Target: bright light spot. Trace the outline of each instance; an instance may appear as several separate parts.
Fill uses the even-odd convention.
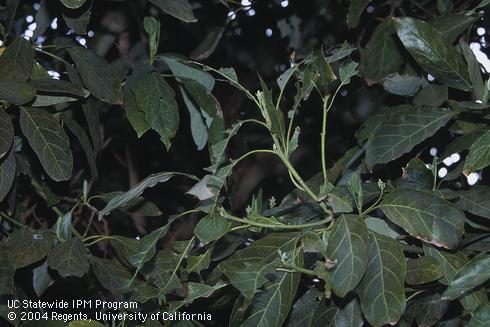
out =
[[[28,41],[30,40],[30,37],[26,35],[24,35],[23,38]]]
[[[57,25],[58,19],[59,18],[54,18],[52,22],[51,23],[51,28],[54,30],[58,28],[58,23]]]
[[[40,7],[41,7],[40,4],[41,3],[35,3],[34,2],[33,7],[36,11],[39,11]]]
[[[485,35],[486,31],[485,28],[481,27],[480,26],[477,30],[477,34],[480,36],[481,36]]]
[[[428,74],[427,77],[428,81],[433,82],[435,79],[435,77],[430,74]]]
[[[457,153],[453,153],[450,158],[451,158],[451,159],[453,163],[457,163],[461,158],[459,154]]]
[[[474,42],[470,44],[470,48],[471,48],[474,54],[478,61],[479,62],[482,64],[487,71],[490,71],[490,61],[486,54],[482,51],[481,50],[481,44]]]
[[[267,28],[265,32],[265,33],[267,37],[271,37],[273,33],[272,29],[271,28]]]
[[[432,169],[432,165],[430,164],[425,164],[426,168],[428,169]]]
[[[70,29],[64,34],[69,35],[70,35],[74,33],[74,30],[72,29]]]
[[[374,12],[375,9],[374,6],[370,6],[372,5],[368,6],[366,10],[368,14],[369,13],[370,14]]]
[[[438,151],[436,147],[432,147],[430,150],[430,152],[429,152],[431,156],[436,156],[438,152]]]
[[[248,0],[242,0],[241,3],[242,6],[250,6],[252,3]]]
[[[256,13],[257,12],[253,9],[251,9],[247,11],[247,15],[250,16],[254,16]]]
[[[471,174],[467,176],[467,181],[469,185],[475,185],[478,181],[480,177],[478,173],[471,173]]]
[[[481,100],[477,100],[474,102],[481,104],[484,102]]]
[[[85,38],[81,38],[80,40],[77,41],[83,46],[86,46],[87,42]]]
[[[453,164],[453,161],[451,157],[448,157],[444,159],[443,162],[445,165],[449,167],[450,166]]]
[[[95,34],[94,31],[90,30],[89,32],[88,30],[88,37],[90,38],[94,37]]]
[[[29,25],[28,24],[28,29],[32,31],[33,31],[37,28],[37,24],[35,22],[33,23]]]
[[[51,76],[55,79],[59,79],[60,78],[60,74],[59,73],[55,71],[50,70],[49,69],[48,74]]]
[[[141,239],[140,236],[136,236],[135,238],[136,240],[140,240]]]
[[[28,23],[32,23],[34,21],[34,17],[32,15],[28,15],[26,18],[26,22]]]
[[[281,1],[280,6],[281,4],[281,7],[285,8],[289,5],[289,1],[287,0],[283,0],[285,1]]]
[[[319,283],[321,281],[317,278],[314,278],[312,281],[315,283]]]
[[[35,42],[40,45],[45,42],[46,38],[47,37],[42,36],[38,36]]]
[[[229,11],[228,14],[228,18],[229,16],[230,20],[232,20],[236,19],[236,13],[233,11]]]
[[[1,40],[0,41],[0,47],[2,47],[4,42]]]
[[[445,167],[441,167],[443,168],[440,168],[438,172],[438,176],[441,178],[443,178],[447,175],[448,171]]]
[[[33,36],[33,31],[31,30],[26,30],[24,34],[26,36],[30,38]]]

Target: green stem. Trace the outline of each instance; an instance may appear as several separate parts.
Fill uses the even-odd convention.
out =
[[[221,211],[220,214],[223,217],[230,220],[244,224],[252,226],[265,228],[282,229],[303,229],[316,226],[322,225],[328,223],[333,219],[330,217],[322,220],[307,224],[289,225],[272,224],[262,223],[254,221],[244,218],[240,218],[232,215],[224,211]]]
[[[294,265],[284,265],[281,267],[275,269],[279,271],[293,272],[297,272],[312,276],[317,277],[317,274],[312,270],[301,267]]]
[[[340,84],[337,88],[334,94],[330,99],[329,95],[323,98],[323,118],[322,123],[321,146],[321,151],[322,169],[324,180],[324,185],[328,182],[326,162],[326,137],[327,117],[328,113],[332,107],[338,93],[343,85],[344,84]]]
[[[378,205],[381,200],[384,193],[384,191],[382,190],[380,190],[380,193],[376,201],[368,208],[361,213],[360,214],[361,217],[363,217],[373,210],[373,208],[378,207]]]
[[[26,227],[26,226],[19,222],[13,219],[3,212],[0,212],[0,214],[3,218],[19,227],[23,228]]]
[[[267,149],[257,149],[248,152],[237,159],[233,160],[232,159],[232,163],[233,167],[239,163],[241,161],[251,155],[258,153],[267,153],[277,155],[277,154],[275,151]]]

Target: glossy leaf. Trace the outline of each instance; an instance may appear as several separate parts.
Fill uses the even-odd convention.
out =
[[[121,82],[115,71],[111,67],[106,60],[98,56],[92,51],[82,47],[74,46],[67,49],[74,62],[79,73],[85,85],[91,93],[94,96],[105,102],[112,104],[122,104],[123,95],[122,94]]]
[[[34,52],[28,41],[23,38],[17,37],[7,48],[0,57],[0,80],[7,81],[15,81],[24,82],[28,80],[32,71],[34,60]]]
[[[47,262],[51,268],[57,270],[61,277],[65,277],[72,276],[81,277],[88,272],[90,266],[89,263],[85,247],[82,241],[78,237],[68,239],[66,242],[59,243],[49,252]]]
[[[380,326],[387,324],[395,325],[402,315],[405,309],[405,297],[404,284],[406,269],[405,259],[400,245],[394,240],[371,232],[369,237],[368,262],[366,271],[357,289],[360,299],[362,311],[366,319],[371,325]]]
[[[487,130],[484,134],[479,137],[471,146],[468,154],[465,161],[463,169],[464,174],[467,175],[477,170],[487,167],[490,163],[490,130]]]
[[[73,159],[68,138],[58,121],[48,112],[41,109],[23,107],[20,111],[20,125],[23,132],[40,161],[47,174],[55,181],[61,181],[69,179],[71,175],[73,167]]]
[[[380,209],[384,212],[389,220],[401,227],[411,235],[417,238],[440,247],[451,249],[456,248],[461,241],[462,237],[465,219],[464,213],[452,204],[427,191],[423,191],[406,188],[399,188],[386,195],[380,205]]]
[[[449,110],[432,108],[414,108],[408,107],[385,117],[376,128],[369,139],[366,148],[366,163],[369,168],[373,167],[377,164],[389,162],[412,150],[416,145],[432,135],[443,126],[446,125],[453,115]]]
[[[347,293],[356,287],[362,278],[367,265],[368,235],[368,230],[364,222],[357,215],[345,215],[336,219],[328,238],[328,243],[326,251],[327,259],[334,267],[327,270],[332,289],[340,297],[345,297]]]
[[[289,319],[287,323],[287,327],[299,327],[312,326],[312,322],[315,318],[315,312],[322,309],[322,307],[325,307],[325,301],[322,299],[323,295],[320,291],[315,288],[310,288],[295,302],[292,308],[291,313]]]
[[[194,16],[192,11],[192,7],[188,0],[150,0],[150,2],[166,13],[184,22],[195,22],[198,20]]]
[[[431,74],[437,79],[448,86],[465,91],[471,90],[471,82],[469,78],[465,63],[462,57],[454,48],[444,36],[437,30],[429,24],[417,19],[406,17],[395,19],[395,26],[398,36],[405,47],[412,56],[417,62],[427,73]]]
[[[7,112],[2,108],[0,108],[0,158],[3,158],[8,152],[11,147],[13,140],[14,134],[14,130],[11,118]]]
[[[192,80],[197,82],[204,86],[209,92],[214,88],[215,80],[212,75],[207,72],[203,71],[199,69],[185,64],[178,60],[178,59],[166,56],[162,56],[161,59],[167,64],[174,75],[179,78],[183,80]]]
[[[466,211],[478,216],[490,219],[490,201],[489,197],[490,187],[482,185],[477,185],[467,190],[458,192],[459,199],[455,204]]]
[[[417,285],[431,282],[437,280],[443,276],[443,271],[442,267],[436,259],[430,256],[425,256],[415,259],[410,259],[407,261],[406,282],[411,285]]]

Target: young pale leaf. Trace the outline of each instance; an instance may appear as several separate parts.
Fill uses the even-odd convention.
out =
[[[465,214],[451,203],[442,199],[430,192],[406,188],[399,188],[387,194],[379,206],[386,215],[389,220],[401,227],[411,235],[417,238],[440,247],[451,249],[457,248],[462,239],[465,220]]]
[[[112,198],[103,209],[99,211],[99,220],[101,220],[104,216],[109,214],[114,209],[122,207],[126,205],[132,200],[137,197],[141,195],[145,189],[153,187],[159,183],[165,182],[169,180],[176,175],[182,175],[194,179],[194,177],[190,175],[184,174],[180,174],[169,172],[159,173],[151,175],[136,185],[126,192],[123,193]]]
[[[347,293],[356,287],[362,278],[367,265],[368,245],[368,230],[364,222],[359,216],[353,215],[344,215],[334,221],[334,225],[329,235],[326,253],[327,259],[334,266],[327,271],[331,286],[335,294],[341,297],[345,297]]]
[[[358,68],[358,63],[353,61],[346,61],[348,62],[344,62],[340,65],[339,72],[341,83],[342,85],[346,85],[350,83],[352,77],[356,76],[359,73]]]
[[[328,63],[333,63],[338,61],[344,58],[349,56],[352,52],[356,50],[356,48],[348,43],[349,42],[345,41],[344,42],[340,47],[333,50],[332,50],[330,54],[326,59]]]
[[[490,256],[486,253],[481,253],[481,254],[472,259],[459,269],[442,295],[443,299],[447,299],[452,300],[458,298],[466,292],[486,282],[490,277]]]
[[[446,109],[432,108],[416,108],[409,107],[404,108],[392,115],[388,114],[378,125],[369,139],[366,148],[366,164],[370,170],[377,164],[389,162],[399,157],[413,149],[416,145],[432,135],[443,126],[447,124],[454,114],[454,113]]]
[[[150,127],[160,135],[161,140],[165,145],[167,149],[170,149],[171,143],[170,139],[175,136],[179,125],[179,118],[178,107],[173,89],[170,86],[160,74],[156,72],[147,72],[139,75],[132,86],[132,89],[136,98],[136,102],[139,110],[145,113],[146,120]]]
[[[17,230],[10,234],[6,242],[6,249],[10,262],[15,269],[25,267],[44,258],[52,247],[53,246],[54,238],[52,234],[48,231],[42,230],[37,231],[29,228],[23,228]]]
[[[348,9],[347,20],[347,24],[349,28],[353,28],[356,27],[359,22],[360,18],[370,1],[371,0],[350,0],[350,4]]]
[[[443,273],[442,267],[436,259],[430,256],[425,256],[415,259],[409,259],[407,263],[406,282],[411,285],[418,285],[434,281],[442,277]]]
[[[14,131],[12,121],[8,113],[2,108],[0,108],[0,158],[3,158],[8,152],[11,147],[13,140],[14,135]]]
[[[490,219],[490,187],[482,185],[477,185],[467,190],[458,192],[459,200],[455,204],[462,209],[471,213],[478,216]]]
[[[78,238],[74,237],[69,239],[65,242],[59,243],[49,252],[47,260],[48,265],[53,269],[57,270],[61,277],[65,277],[72,276],[81,277],[88,272],[90,266],[89,263],[85,247],[82,241]]]
[[[14,154],[14,151],[11,150],[9,154],[4,158],[0,160],[0,202],[3,201],[8,194],[12,186],[15,179],[16,171],[16,162]]]
[[[391,20],[387,19],[378,25],[363,51],[361,51],[362,61],[362,68],[364,76],[368,83],[369,84],[373,84],[382,80],[385,76],[398,71],[403,61],[403,58],[395,42],[395,31]]]
[[[272,278],[272,282],[268,283],[263,290],[254,297],[250,306],[250,312],[248,317],[241,326],[245,327],[268,326],[282,326],[287,317],[294,299],[300,281],[301,273],[295,272],[274,272]],[[297,249],[290,254],[293,256],[292,260],[296,266],[303,266],[303,253]]]
[[[153,17],[145,17],[143,23],[144,28],[146,32],[149,36],[149,40],[150,58],[154,58],[158,51],[159,44],[160,40],[160,21],[157,19]]]
[[[420,89],[422,87],[427,85],[427,81],[423,78],[414,75],[402,74],[396,73],[385,78],[383,82],[383,88],[388,92],[393,94],[407,97],[411,97],[415,95]]]
[[[200,151],[205,147],[208,142],[208,130],[206,124],[202,115],[199,109],[197,108],[189,97],[186,91],[181,87],[180,88],[183,99],[190,116],[191,133],[195,144],[196,144],[198,152]]]
[[[231,257],[220,263],[218,267],[220,271],[224,273],[230,281],[246,298],[250,299],[256,293],[258,289],[268,281],[266,275],[270,273],[274,273],[276,268],[280,265],[280,258],[278,252],[279,250],[285,253],[292,253],[298,240],[297,238],[298,234],[294,233],[272,233],[259,240],[252,243],[252,245],[246,248],[235,252]]]
[[[160,210],[155,204],[141,196],[139,196],[134,198],[126,204],[118,208],[120,210],[131,213],[139,214],[145,216],[158,216],[162,214]],[[102,201],[106,203],[116,196],[120,195],[124,192],[113,192],[99,195],[98,195],[97,199]]]
[[[62,128],[57,120],[48,112],[41,109],[22,107],[20,111],[20,124],[22,131],[28,140],[35,153],[36,153],[43,167],[47,173],[53,180],[58,181],[68,180],[71,175],[73,167],[73,158],[68,138],[65,132]]]
[[[79,8],[85,4],[86,0],[60,0],[65,6],[71,9],[75,9]]]
[[[54,228],[56,235],[60,240],[65,241],[71,238],[72,236],[72,210],[68,211],[63,217],[58,217],[56,224]]]
[[[184,22],[195,22],[198,20],[194,16],[192,11],[192,7],[188,0],[150,0],[150,2],[166,13]]]
[[[0,80],[10,80],[24,82],[28,80],[32,71],[34,60],[34,51],[28,41],[18,36],[7,48],[0,57]]]
[[[437,79],[448,86],[465,91],[471,90],[472,88],[465,63],[462,57],[442,34],[429,24],[417,19],[406,17],[394,19],[398,36],[405,47],[421,67],[427,72],[431,74]]]
[[[91,94],[105,102],[112,104],[122,104],[122,93],[121,82],[115,71],[111,67],[104,58],[99,57],[92,50],[77,46],[67,48],[68,53],[70,54],[85,85],[90,90]]]
[[[368,264],[364,275],[361,282],[357,288],[361,303],[361,308],[367,321],[372,325],[377,326],[382,326],[386,324],[396,325],[405,310],[405,295],[404,284],[406,269],[405,258],[401,247],[397,241],[374,233],[370,233],[368,253]]]
[[[449,307],[450,301],[441,300],[441,295],[437,293],[425,296],[416,300],[414,304],[414,312],[416,321],[419,326],[432,326],[436,324],[444,315]]]
[[[463,171],[466,176],[473,172],[477,170],[482,169],[490,165],[490,128],[474,142],[471,146],[467,157],[464,164]]]
[[[36,93],[36,89],[30,85],[26,83],[12,80],[6,80],[4,81],[0,80],[0,97],[9,103],[15,105],[21,105],[25,104],[33,99]]]

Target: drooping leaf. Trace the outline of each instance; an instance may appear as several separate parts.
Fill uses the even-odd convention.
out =
[[[78,237],[73,237],[64,242],[58,244],[49,252],[47,262],[51,268],[57,270],[61,277],[65,277],[72,276],[81,277],[88,272],[90,266],[89,263],[85,247],[82,241]]]
[[[230,281],[246,298],[250,298],[256,293],[258,289],[268,281],[266,277],[267,274],[275,272],[276,267],[281,264],[278,249],[288,254],[294,250],[296,242],[298,241],[296,233],[271,233],[265,237],[252,243],[252,245],[244,249],[237,251],[229,258],[219,264],[218,268],[227,276]]]
[[[195,22],[198,20],[194,16],[192,11],[192,7],[188,0],[150,0],[150,2],[166,13],[184,22]]]
[[[12,187],[13,183],[15,179],[16,171],[16,162],[14,154],[14,151],[10,151],[10,153],[4,158],[0,159],[0,202],[3,201],[8,194]]]
[[[446,109],[430,108],[416,108],[408,107],[397,111],[391,115],[387,115],[378,125],[369,139],[366,148],[366,163],[369,168],[373,167],[377,164],[389,162],[399,157],[413,149],[416,145],[431,136],[451,119],[454,113]]]
[[[166,182],[176,175],[183,175],[188,177],[194,180],[194,177],[189,175],[184,174],[180,174],[169,172],[164,172],[151,175],[136,185],[126,192],[123,193],[112,198],[103,209],[99,211],[99,220],[101,220],[104,216],[109,214],[114,209],[122,207],[126,205],[132,200],[137,197],[141,195],[145,189],[153,187],[159,183]]]
[[[2,108],[0,108],[0,159],[4,157],[8,152],[11,147],[13,140],[14,134],[14,130],[11,119],[8,113]]]
[[[179,88],[181,89],[182,97],[190,116],[190,120],[191,132],[193,139],[198,151],[202,150],[208,142],[208,130],[206,124],[202,115],[200,111],[194,104],[187,94],[187,92],[183,88]]]
[[[468,156],[466,158],[463,169],[463,174],[468,175],[477,170],[487,167],[490,163],[490,130],[487,130],[484,134],[479,137],[471,146],[469,150]]]
[[[356,50],[357,49],[346,41],[344,41],[341,46],[330,51],[330,55],[326,58],[327,62],[332,63],[336,62],[349,56],[352,52]]]
[[[73,158],[68,138],[58,121],[48,112],[41,109],[22,107],[20,111],[20,124],[22,131],[26,137],[48,175],[55,181],[61,181],[69,179],[71,175],[73,167]]]
[[[205,253],[198,256],[189,256],[187,259],[186,271],[190,273],[193,272],[200,274],[201,271],[206,269],[209,267],[211,260],[211,255],[214,248],[214,246],[211,246]]]
[[[0,57],[0,80],[7,81],[15,81],[24,82],[28,80],[31,74],[34,61],[34,52],[28,41],[18,36],[7,48]]]
[[[443,271],[442,267],[436,259],[430,256],[425,256],[415,259],[410,259],[407,261],[406,282],[411,285],[417,285],[435,281],[443,276]]]
[[[405,47],[422,68],[441,82],[451,87],[465,91],[471,90],[471,85],[465,63],[462,57],[449,42],[440,32],[429,24],[417,19],[406,17],[394,19],[398,36]]]
[[[11,104],[16,105],[21,105],[25,104],[33,99],[36,93],[36,89],[27,83],[13,80],[0,80],[0,97]]]
[[[122,91],[121,82],[115,71],[111,67],[104,58],[99,57],[92,50],[77,46],[66,48],[72,58],[83,81],[84,85],[88,88],[92,95],[107,103],[114,104],[122,104]]]
[[[179,124],[179,114],[174,91],[161,75],[155,72],[147,72],[139,75],[132,86],[134,94],[139,111],[144,112],[146,120],[149,126],[159,134],[162,141],[165,145],[167,149],[170,149],[171,143],[170,139],[174,137],[177,131]]]
[[[357,286],[362,278],[367,264],[368,234],[368,230],[364,222],[357,215],[344,215],[336,219],[328,238],[328,243],[326,251],[327,259],[334,266],[327,271],[332,288],[336,295],[344,298],[346,294]]]
[[[467,190],[458,192],[459,200],[455,204],[462,209],[478,216],[490,219],[490,199],[488,195],[490,194],[490,187],[482,185],[477,185]]]
[[[386,324],[390,324],[394,325],[400,318],[405,310],[405,296],[404,285],[406,264],[402,249],[398,243],[394,240],[371,232],[369,237],[368,262],[366,272],[357,288],[361,303],[361,308],[367,321],[374,326],[381,326]]]
[[[94,154],[97,155],[101,149],[102,145],[102,138],[100,128],[100,118],[99,109],[105,105],[103,102],[97,100],[93,97],[90,97],[86,103],[82,104],[83,113],[88,126],[93,145]]]
[[[338,304],[332,300],[328,301],[322,300],[315,308],[310,326],[318,326],[338,327],[342,326],[351,327],[362,327],[365,323],[361,311],[358,300],[354,297],[350,302]]]
[[[443,248],[453,249],[457,247],[461,241],[464,227],[465,217],[462,211],[449,202],[442,199],[430,192],[405,188],[398,188],[386,195],[380,205],[380,209],[385,213],[389,220],[401,227],[414,237]]]
[[[171,57],[167,56],[159,56],[167,64],[174,75],[179,78],[183,80],[193,80],[199,83],[205,87],[209,92],[213,89],[215,84],[215,80],[212,75],[207,72],[191,66],[185,64],[180,61],[176,58]]]
[[[192,59],[198,61],[204,60],[208,58],[213,54],[217,47],[225,31],[225,26],[218,26],[213,28],[212,28],[198,46],[198,47],[191,52],[190,57]]]
[[[481,70],[480,65],[475,55],[467,43],[462,40],[460,40],[459,44],[462,50],[463,55],[466,61],[468,66],[468,70],[469,78],[473,86],[472,90],[477,100],[484,101],[484,85],[481,74]]]
[[[51,94],[63,94],[75,96],[80,97],[86,97],[90,94],[88,91],[82,88],[77,85],[67,81],[53,79],[38,79],[30,81],[28,84],[35,88],[38,92],[42,93]]]
[[[147,216],[158,216],[162,214],[160,210],[155,204],[141,196],[137,196],[128,202],[124,205],[118,208],[118,209],[123,211],[142,215]],[[120,195],[124,192],[113,192],[104,194],[97,196],[97,199],[102,201],[105,205],[112,199],[116,196]]]
[[[76,9],[81,7],[87,1],[85,0],[60,0],[65,6],[71,9]]]
[[[359,22],[360,18],[370,1],[368,0],[350,0],[350,4],[348,9],[347,20],[347,24],[349,28],[353,28],[356,27]]]
[[[315,288],[311,288],[304,294],[294,303],[289,319],[287,323],[287,327],[299,327],[312,326],[312,322],[314,318],[315,311],[325,305],[325,301],[322,299],[323,295],[320,291]]]
[[[24,267],[41,260],[47,255],[48,251],[52,248],[54,239],[53,235],[49,231],[41,230],[33,230],[29,228],[21,228],[10,234],[6,242],[6,250],[8,254],[9,261],[15,269]]]
[[[86,9],[80,13],[79,10],[73,11],[69,11],[65,10],[63,13],[63,18],[65,22],[69,28],[73,29],[76,34],[87,35],[87,26],[90,22],[91,16],[91,6],[86,6]]]
[[[149,38],[150,58],[154,58],[158,51],[159,44],[160,40],[160,21],[153,17],[149,16],[144,18],[143,24],[145,31],[149,36]]]
[[[402,56],[395,42],[395,32],[392,21],[389,18],[378,25],[366,46],[361,53],[362,57],[362,67],[363,73],[369,84],[375,83],[381,80],[386,76],[399,70],[403,60]]]
[[[468,291],[486,282],[490,277],[490,256],[485,253],[481,253],[481,254],[472,259],[459,269],[442,295],[444,299],[452,300],[459,297]]]

